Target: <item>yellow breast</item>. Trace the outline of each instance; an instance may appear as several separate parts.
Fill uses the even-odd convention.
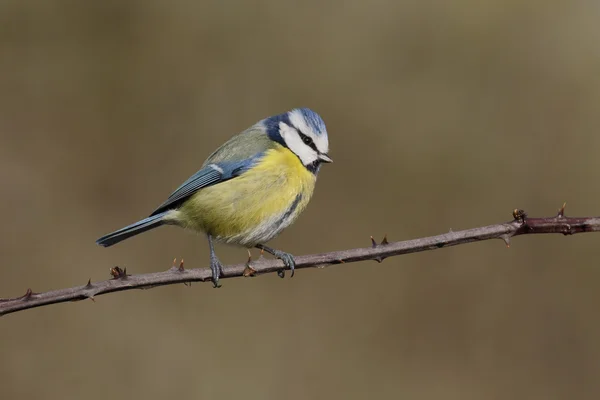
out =
[[[305,168],[295,154],[280,144],[272,149],[268,150],[264,157],[252,168],[236,178],[202,189],[188,200],[180,209],[179,218],[184,226],[211,234],[218,240],[249,246],[266,242],[271,239],[292,223],[306,206],[313,193],[316,176]]]

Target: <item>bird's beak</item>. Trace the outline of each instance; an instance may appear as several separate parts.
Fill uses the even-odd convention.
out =
[[[334,161],[326,154],[321,153],[320,155],[319,153],[319,159],[323,162],[327,163],[331,163]]]

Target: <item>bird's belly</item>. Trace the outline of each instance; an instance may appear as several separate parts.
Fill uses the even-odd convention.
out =
[[[186,226],[192,229],[207,232],[217,240],[250,247],[270,240],[292,223],[306,206],[313,192],[316,177],[311,173],[292,155],[294,159],[288,161],[299,164],[300,168],[293,164],[280,163],[278,168],[268,168],[266,164],[262,169],[260,164],[238,177],[201,190],[193,196],[180,209],[184,217]]]

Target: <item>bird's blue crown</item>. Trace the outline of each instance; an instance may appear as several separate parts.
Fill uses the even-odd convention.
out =
[[[326,129],[325,124],[321,117],[315,112],[307,108],[300,108],[291,111],[300,112],[307,124],[313,132],[317,135],[326,134]]]

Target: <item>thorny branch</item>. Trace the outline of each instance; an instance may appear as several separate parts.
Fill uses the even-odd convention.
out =
[[[385,258],[398,255],[437,249],[450,246],[491,239],[502,239],[508,247],[511,237],[526,234],[559,233],[566,235],[578,233],[600,231],[600,217],[564,217],[564,204],[556,216],[543,218],[529,218],[523,210],[514,209],[513,218],[510,222],[448,233],[430,237],[398,242],[388,242],[387,237],[378,245],[371,236],[372,245],[369,247],[296,257],[296,269],[312,267],[322,268],[333,265],[368,260],[382,262]],[[117,267],[111,268],[112,279],[93,283],[89,280],[86,285],[40,293],[36,293],[29,289],[20,297],[9,299],[0,299],[0,316],[27,309],[63,302],[90,299],[103,294],[132,289],[146,289],[158,286],[211,280],[211,272],[210,268],[185,269],[182,262],[178,265],[174,264],[169,270],[162,272],[134,275],[127,274],[126,270]],[[228,278],[276,272],[283,277],[284,264],[279,260],[267,260],[262,258],[253,263],[249,258],[248,263],[227,266],[223,266],[223,278]]]

